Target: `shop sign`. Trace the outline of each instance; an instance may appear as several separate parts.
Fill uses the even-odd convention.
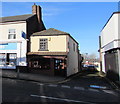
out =
[[[4,44],[0,44],[0,50],[16,50],[17,48],[17,43],[8,43]]]

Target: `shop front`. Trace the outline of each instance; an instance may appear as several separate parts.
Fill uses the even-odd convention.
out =
[[[15,69],[16,64],[17,54],[15,53],[0,53],[0,68],[4,68],[9,69],[10,68]]]
[[[16,67],[17,53],[17,43],[4,43],[0,44],[0,68],[5,69],[15,69],[16,68],[15,65]]]
[[[35,72],[49,75],[64,76],[66,76],[66,72],[67,68],[66,67],[66,63],[67,59],[66,56],[57,56],[51,55],[53,56],[49,55],[45,56],[41,55],[28,55],[27,58],[28,56],[27,60],[28,58],[28,66],[29,70],[33,72],[33,73]]]
[[[25,47],[26,49],[25,42],[25,41],[8,40],[9,41],[3,41],[1,42],[0,40],[0,69],[16,69],[16,66],[20,65],[24,64],[22,65],[26,65],[26,51]]]

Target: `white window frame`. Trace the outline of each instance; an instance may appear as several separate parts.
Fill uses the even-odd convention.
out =
[[[46,38],[40,38],[39,41],[39,51],[48,51],[48,39]]]
[[[16,39],[16,30],[14,29],[9,29],[8,34],[8,39]]]

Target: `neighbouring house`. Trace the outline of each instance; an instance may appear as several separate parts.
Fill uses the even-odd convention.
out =
[[[34,33],[40,31],[45,30],[45,27],[42,20],[41,9],[41,7],[34,4],[32,7],[32,14],[19,15],[15,16],[3,17],[0,18],[0,68],[4,69],[8,68],[11,69],[15,69],[17,65],[21,65],[26,66],[27,64],[26,54],[30,51],[30,36]]]
[[[42,74],[43,73],[51,75],[69,76],[78,72],[79,70],[79,61],[80,57],[78,48],[78,44],[74,38],[68,33],[54,29],[55,28],[49,28],[51,29],[44,30],[40,32],[33,33],[30,38],[31,48],[30,47],[30,52],[28,52],[27,56],[28,61],[28,65],[29,69],[35,70],[39,70]]]
[[[105,74],[111,79],[113,80],[120,81],[120,28],[119,30],[120,24],[120,12],[114,12],[109,19],[103,28],[101,32],[101,34],[99,38],[100,42],[100,51],[99,49],[100,55],[101,67],[101,71],[108,74]]]

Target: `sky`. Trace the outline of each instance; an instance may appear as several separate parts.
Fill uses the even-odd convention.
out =
[[[80,53],[83,54],[87,53],[90,54],[96,54],[98,57],[99,41],[99,36],[102,29],[105,24],[112,14],[114,12],[118,11],[118,2],[36,2],[36,5],[40,5],[42,8],[42,18],[45,25],[47,29],[52,28],[58,29],[59,30],[70,33],[71,35],[79,44]],[[32,5],[35,3],[33,2],[2,2],[2,15],[3,17],[8,16],[20,15],[27,14],[31,14],[32,12]]]

